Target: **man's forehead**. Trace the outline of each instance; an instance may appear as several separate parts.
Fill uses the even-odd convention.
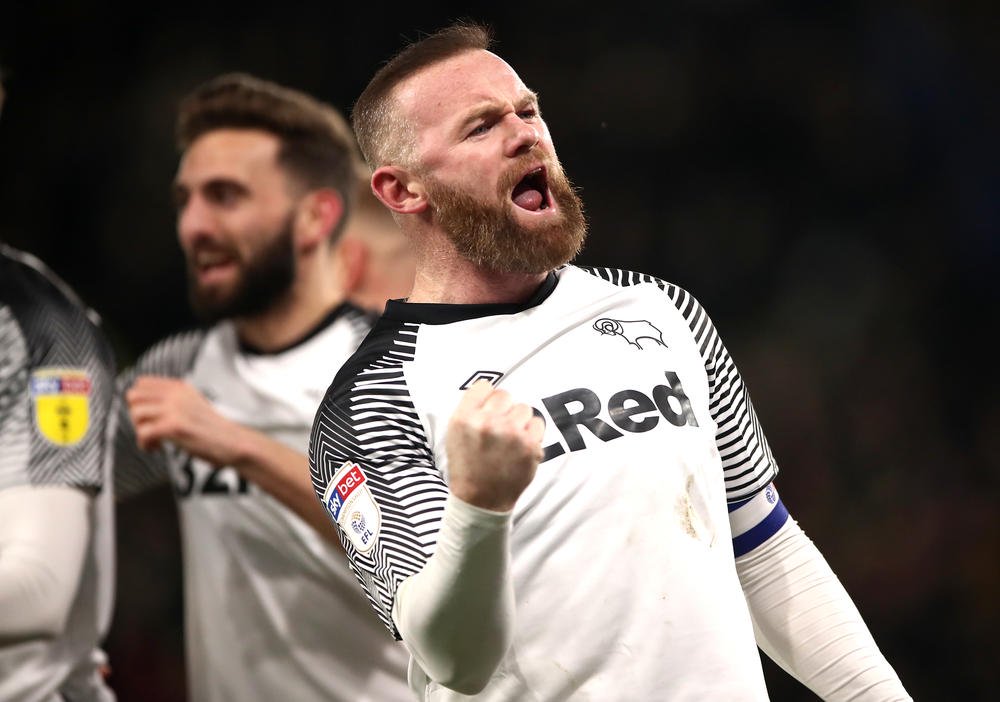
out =
[[[419,120],[419,114],[436,119],[440,117],[442,112],[453,112],[492,100],[501,99],[519,100],[533,95],[523,83],[513,68],[497,55],[484,50],[476,50],[466,52],[431,65],[414,74],[397,87],[396,98],[401,106]]]
[[[226,128],[209,131],[195,139],[182,155],[179,167],[179,174],[188,171],[213,171],[240,173],[247,173],[276,165],[280,142],[276,136],[266,131],[255,129],[234,129]]]

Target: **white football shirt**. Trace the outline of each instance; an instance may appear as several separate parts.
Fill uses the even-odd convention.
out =
[[[98,670],[105,659],[99,646],[107,631],[112,609],[114,578],[113,504],[110,476],[115,364],[112,351],[101,332],[96,315],[41,261],[25,253],[0,244],[0,490],[28,486],[68,485],[94,494],[90,509],[91,534],[77,593],[61,636],[4,645],[0,641],[0,700],[7,702],[47,702],[65,699],[95,702],[115,699]]]
[[[393,702],[413,699],[406,685],[407,653],[372,617],[342,554],[282,504],[226,467],[216,468],[173,448],[150,455],[137,451],[131,423],[125,417],[117,448],[116,485],[126,494],[169,473],[178,499],[184,578],[186,652],[191,702],[254,700]],[[120,382],[123,390],[137,374],[152,373],[185,378],[210,399],[220,413],[305,453],[312,419],[330,377],[356,347],[370,326],[370,319],[357,308],[343,304],[309,337],[280,353],[260,354],[240,347],[231,323],[222,323],[208,330],[170,338],[149,350]]]
[[[398,636],[390,616],[398,583],[421,568],[433,552],[449,479],[444,431],[464,388],[484,377],[533,407],[545,421],[544,460],[514,509],[511,545],[516,614],[514,643],[478,700],[766,700],[767,692],[747,607],[736,572],[727,505],[750,498],[769,484],[778,472],[738,372],[705,311],[691,295],[676,286],[639,273],[566,267],[552,273],[533,299],[522,305],[439,305],[390,302],[382,319],[334,380],[317,415],[309,450],[314,486],[341,529],[355,571],[380,619]],[[421,692],[426,701],[469,699],[429,681]]]

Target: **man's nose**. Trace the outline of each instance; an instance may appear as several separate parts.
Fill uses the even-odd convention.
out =
[[[516,156],[529,150],[537,144],[540,139],[540,135],[538,127],[522,120],[514,114],[510,129],[511,131],[507,141],[506,150],[506,155],[511,156]]]
[[[178,210],[177,219],[177,232],[180,243],[185,247],[192,245],[198,238],[211,234],[213,230],[213,218],[209,209],[201,198],[193,194]]]

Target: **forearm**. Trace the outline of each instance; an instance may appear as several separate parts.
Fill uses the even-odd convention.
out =
[[[257,431],[237,425],[240,429],[233,434],[234,442],[232,465],[240,474],[289,508],[330,542],[339,546],[340,542],[336,529],[322,504],[317,498],[311,482],[307,456]]]
[[[781,529],[763,544],[736,560],[737,569],[750,608],[759,647],[775,662],[826,701],[894,701],[911,699],[876,644],[855,605],[819,551],[790,517]]]
[[[158,450],[164,442],[169,442],[191,455],[218,467],[232,467],[242,476],[289,508],[331,543],[339,545],[339,536],[316,497],[311,481],[307,456],[260,432],[225,417],[191,384],[175,378],[156,376],[139,376],[125,393],[137,445],[147,451]]]
[[[435,552],[421,571],[405,580],[397,590],[393,610],[394,621],[416,662],[431,680],[465,694],[474,694],[485,686],[505,655],[513,638],[514,597],[509,564],[510,513],[492,512],[476,508],[450,496],[447,501]]]
[[[56,636],[63,631],[76,594],[90,536],[90,495],[79,489],[67,486],[25,487],[0,490],[0,623],[0,643]]]

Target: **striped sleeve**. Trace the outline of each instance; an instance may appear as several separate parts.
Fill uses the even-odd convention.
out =
[[[121,373],[117,378],[118,406],[118,417],[114,448],[115,455],[114,466],[115,495],[119,499],[124,499],[164,483],[168,478],[166,455],[163,449],[149,452],[141,450],[138,446],[135,433],[123,395],[138,376],[148,374],[182,378],[193,365],[204,338],[204,331],[192,331],[172,336],[156,344],[143,354],[134,365]]]
[[[418,325],[382,319],[358,351],[338,373],[316,415],[310,439],[309,458],[314,488],[338,529],[353,570],[381,621],[397,639],[401,638],[390,617],[396,589],[405,578],[421,570],[433,552],[448,491],[438,468],[407,386],[404,367],[414,356]],[[370,542],[366,540],[365,531],[374,533]]]
[[[778,468],[754,409],[749,393],[734,362],[706,311],[692,294],[680,287],[649,275],[627,271],[599,268],[584,268],[585,271],[621,287],[642,284],[654,285],[664,292],[688,324],[703,360],[708,378],[710,411],[717,426],[716,442],[721,457],[728,502],[732,503],[748,499],[769,485],[778,473]]]
[[[95,490],[103,489],[108,446],[107,428],[113,405],[114,354],[99,325],[99,320],[51,270],[32,256],[0,246],[0,444],[0,489],[22,485],[66,485]]]

